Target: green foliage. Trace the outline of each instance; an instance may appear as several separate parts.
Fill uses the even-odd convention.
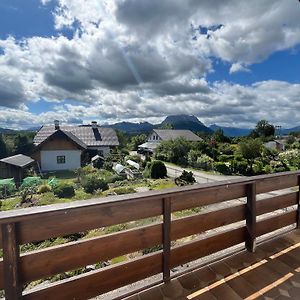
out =
[[[240,142],[239,145],[240,152],[244,159],[246,159],[248,163],[250,170],[250,174],[254,173],[253,172],[253,164],[255,159],[261,156],[262,152],[262,143],[260,139],[254,139],[250,138],[246,140]]]
[[[159,251],[163,249],[163,246],[162,245],[158,245],[156,246],[150,247],[145,249],[144,248],[142,252],[144,256],[145,255],[158,251]]]
[[[84,176],[89,174],[96,173],[97,171],[97,169],[90,165],[88,165],[84,167],[78,169],[77,172],[80,176]]]
[[[34,147],[32,137],[28,134],[18,134],[15,139],[14,144],[14,153],[17,154],[23,154],[27,155],[31,153]]]
[[[290,165],[288,166],[294,167],[297,169],[299,169],[300,167],[300,150],[296,149],[291,150],[287,151],[280,153],[279,153],[278,157],[280,161],[284,163],[286,165]]]
[[[216,162],[215,164],[214,162],[214,167],[215,171],[219,172],[220,173],[225,175],[229,175],[231,174],[231,170],[229,166],[225,163],[221,162]]]
[[[242,175],[246,175],[248,174],[247,169],[248,171],[248,164],[246,160],[242,159],[238,160],[239,159],[233,159],[231,162],[231,166],[233,173]]]
[[[137,150],[139,145],[143,144],[147,140],[147,136],[144,134],[139,134],[141,135],[137,135],[132,137],[128,147],[129,147],[130,150]]]
[[[48,184],[42,184],[44,185],[40,185],[37,190],[37,193],[39,194],[48,193],[46,192],[51,192],[52,189],[50,185]]]
[[[275,134],[275,129],[274,125],[270,124],[269,122],[265,120],[262,120],[258,122],[255,128],[250,134],[251,137],[255,138],[260,137],[264,138],[274,136]]]
[[[83,188],[86,193],[90,193],[92,194],[99,190],[103,191],[108,189],[108,185],[106,181],[102,178],[99,177],[98,174],[91,174],[87,175],[83,178],[81,183]]]
[[[0,198],[5,198],[12,195],[16,192],[16,186],[13,178],[9,178],[11,179],[4,179],[0,180]]]
[[[180,180],[185,182],[189,184],[192,184],[196,182],[194,175],[191,171],[189,172],[185,170],[184,169],[182,173],[179,177]]]
[[[145,177],[149,177],[155,179],[163,178],[167,176],[167,170],[165,165],[162,161],[156,160],[153,161],[148,163],[145,169],[144,175]]]
[[[7,146],[3,138],[3,136],[4,135],[0,134],[0,159],[4,158],[8,156],[8,151]]]
[[[134,193],[136,192],[134,188],[132,187],[117,187],[119,188],[115,188],[110,191],[113,192],[117,194],[118,195],[129,194]]]
[[[22,183],[20,187],[21,190],[25,188],[36,188],[40,185],[42,184],[42,179],[39,177],[27,177],[25,178],[24,178]]]
[[[55,195],[60,198],[72,198],[75,194],[75,192],[73,184],[67,183],[59,183],[53,190],[54,195]]]
[[[224,131],[220,128],[216,130],[213,135],[213,138],[216,142],[221,143],[230,143],[230,138],[224,135]]]
[[[181,138],[173,140],[161,142],[157,149],[156,148],[156,153],[155,158],[157,159],[166,161],[185,166],[187,163],[187,156],[192,146],[192,143],[182,138]]]

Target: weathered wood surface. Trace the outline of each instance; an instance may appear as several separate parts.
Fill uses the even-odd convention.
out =
[[[249,250],[254,249],[255,237],[297,222],[298,211],[294,210],[257,222],[255,216],[297,204],[299,200],[299,192],[293,192],[259,201],[255,200],[256,194],[297,186],[299,182],[300,171],[277,174],[266,175],[168,190],[143,193],[135,195],[126,195],[98,200],[98,199],[4,212],[0,212],[0,224],[2,228],[0,242],[5,251],[4,260],[0,261],[0,287],[5,287],[8,299],[19,299],[22,284],[28,282],[88,265],[158,245],[163,245],[163,250],[131,261],[81,275],[25,294],[25,299],[86,299],[158,273],[163,273],[166,282],[170,275],[170,268],[202,257],[246,241],[250,244]],[[107,235],[48,248],[19,255],[17,245],[26,243],[132,221],[155,216],[164,216],[164,222]],[[174,220],[171,220],[171,212],[217,203],[247,196],[248,203]],[[204,238],[198,239],[170,249],[171,241],[237,222],[247,220],[247,226],[241,227]],[[9,225],[14,230],[8,231]]]

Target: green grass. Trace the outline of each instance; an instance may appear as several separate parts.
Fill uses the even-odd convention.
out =
[[[115,264],[123,262],[127,260],[127,258],[124,254],[124,256],[120,256],[112,259],[111,262],[113,264]]]

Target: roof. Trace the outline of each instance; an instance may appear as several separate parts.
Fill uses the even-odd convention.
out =
[[[98,126],[94,129],[91,125],[85,126],[79,126],[61,125],[59,130],[66,134],[70,138],[78,144],[82,146],[88,147],[99,146],[118,146],[119,144],[118,138],[114,129],[112,128],[107,128]],[[34,144],[37,146],[44,141],[56,131],[54,125],[44,126],[39,130],[34,138]]]
[[[121,174],[125,169],[125,167],[124,166],[120,164],[117,164],[112,167],[112,168],[117,174]]]
[[[12,165],[23,168],[33,163],[34,161],[32,158],[22,154],[17,154],[19,155],[16,155],[4,158],[0,160],[0,162],[1,162]]]
[[[155,129],[153,130],[163,141],[174,140],[178,138],[183,138],[189,141],[201,141],[202,139],[191,131],[189,130],[183,130],[165,129]]]

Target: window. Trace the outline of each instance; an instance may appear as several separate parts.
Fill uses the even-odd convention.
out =
[[[65,164],[65,156],[57,156],[57,164]]]

